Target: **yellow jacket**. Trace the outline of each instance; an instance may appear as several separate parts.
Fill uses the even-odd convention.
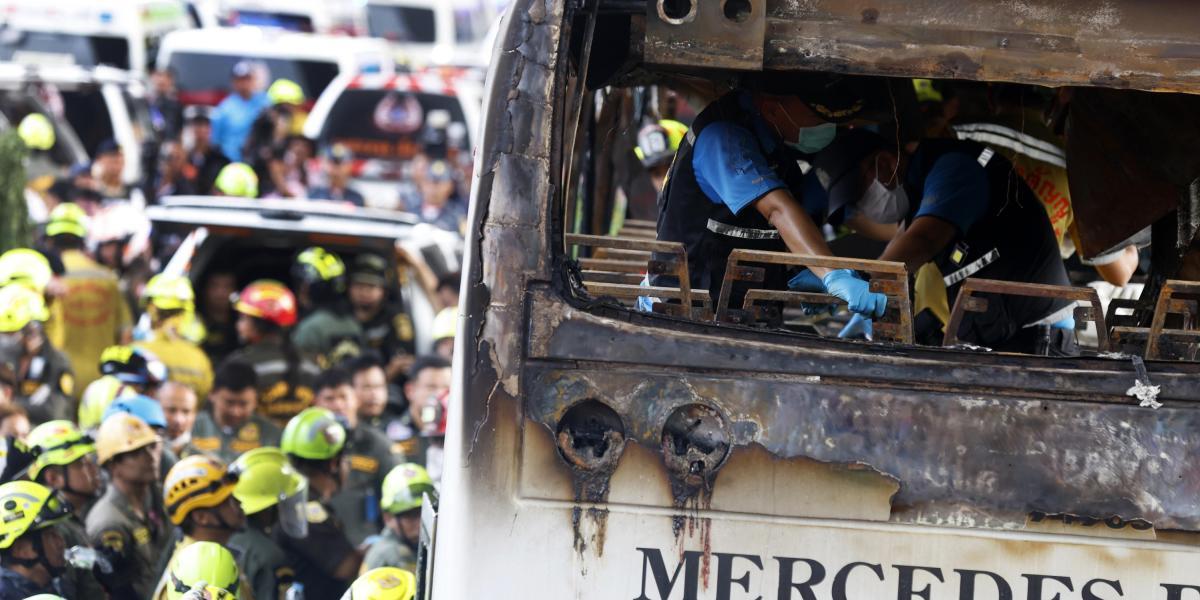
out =
[[[211,388],[213,377],[212,365],[207,356],[197,345],[179,337],[168,328],[161,328],[153,331],[151,339],[135,342],[135,346],[151,352],[168,368],[170,380],[189,386],[194,390],[200,402],[204,401]]]

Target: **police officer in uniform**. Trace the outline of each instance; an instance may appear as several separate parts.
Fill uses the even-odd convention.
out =
[[[166,365],[170,379],[191,386],[200,397],[207,396],[213,376],[212,366],[207,356],[198,345],[184,337],[185,328],[195,322],[194,292],[188,279],[182,276],[161,274],[153,277],[147,283],[142,294],[142,299],[151,322],[152,331],[148,339],[137,342],[136,346],[147,349]]]
[[[401,356],[412,357],[415,352],[415,339],[412,321],[408,314],[404,312],[399,298],[389,298],[388,263],[383,257],[370,253],[364,253],[356,256],[349,272],[348,298],[355,318],[362,326],[365,346],[387,360],[393,360]]]
[[[284,600],[297,578],[287,554],[273,538],[273,532],[278,529],[294,539],[302,540],[308,535],[308,521],[304,518],[308,486],[307,480],[289,464],[286,456],[279,448],[263,447],[242,454],[230,467],[230,472],[238,478],[234,493],[247,517],[247,527],[231,536],[228,546],[239,553],[243,572],[253,588],[255,598],[262,600]]]
[[[319,598],[334,598],[349,586],[361,566],[362,555],[349,540],[330,502],[339,489],[344,478],[343,450],[346,440],[346,431],[332,412],[326,409],[314,407],[305,410],[291,420],[284,430],[280,447],[295,469],[307,478],[313,498],[307,503],[308,535],[301,540],[281,529],[275,530],[275,539],[290,556],[299,582],[303,584],[306,597]]]
[[[105,493],[88,514],[86,520],[87,533],[93,547],[97,548],[113,566],[113,574],[100,577],[112,598],[149,598],[159,576],[155,566],[170,536],[161,507],[153,501],[152,488],[157,486],[159,472],[157,447],[160,443],[159,436],[141,420],[129,413],[115,413],[103,421],[96,435],[97,458],[111,479]]]
[[[52,490],[31,481],[13,481],[0,486],[0,598],[7,600],[20,600],[39,594],[60,594],[57,578],[65,571],[64,540],[55,525],[70,517],[70,508],[64,500]]]
[[[191,445],[201,451],[213,454],[223,460],[232,461],[240,454],[262,446],[273,446],[278,444],[281,432],[273,423],[256,413],[258,389],[256,372],[250,364],[230,359],[221,366],[214,381],[213,390],[209,397],[209,406],[198,414],[192,429]]]
[[[70,419],[75,413],[74,401],[70,396],[73,391],[73,379],[71,367],[67,358],[50,344],[43,329],[49,314],[42,295],[20,284],[11,284],[0,290],[0,361],[10,366],[16,375],[17,383],[15,391],[16,400],[28,413],[31,421],[35,424],[57,419]]]
[[[253,366],[257,375],[258,391],[258,412],[281,428],[292,417],[310,405],[313,399],[312,382],[320,371],[319,367],[291,344],[288,331],[297,321],[297,305],[295,297],[290,290],[277,281],[259,280],[248,285],[237,297],[233,307],[239,314],[237,325],[239,338],[248,346],[228,357],[227,361],[241,361]]]
[[[397,567],[411,571],[416,571],[417,550],[420,539],[421,513],[425,493],[436,499],[436,490],[432,480],[424,467],[411,463],[395,466],[386,476],[382,488],[381,507],[384,513],[385,526],[378,541],[369,548],[363,562],[363,571],[386,566]]]
[[[345,482],[330,501],[344,525],[347,536],[354,545],[360,544],[368,537],[378,532],[382,522],[379,507],[379,493],[384,477],[395,464],[387,438],[375,429],[359,422],[359,402],[354,390],[350,373],[340,368],[325,371],[317,381],[315,405],[332,411],[348,432],[344,452],[349,470]]]
[[[836,123],[856,117],[864,103],[847,81],[824,74],[786,75],[774,74],[760,78],[754,90],[738,88],[708,106],[698,115],[678,149],[659,199],[658,240],[683,243],[687,254],[692,289],[707,290],[715,300],[719,296],[729,252],[738,248],[833,256],[819,227],[806,209],[802,174],[796,161],[829,145],[836,133]],[[881,317],[886,305],[886,295],[870,292],[868,283],[856,272],[845,269],[812,268],[812,272],[823,279],[827,292],[846,301],[851,311]],[[787,284],[787,272],[782,268],[767,268],[765,286],[782,290]],[[679,284],[670,275],[651,276],[650,285],[672,287]],[[729,305],[740,305],[745,289],[737,286]]]
[[[45,423],[33,429],[28,436],[27,443],[35,457],[28,470],[29,479],[59,492],[70,504],[72,514],[57,525],[67,548],[91,546],[83,523],[87,513],[98,497],[103,486],[95,456],[95,446],[91,438],[85,436],[71,421],[58,420]],[[105,593],[92,569],[79,568],[71,566],[63,576],[63,591],[69,598],[103,598]]]
[[[346,298],[345,264],[336,254],[319,247],[311,247],[301,252],[297,257],[293,270],[293,277],[298,287],[301,304],[307,312],[292,334],[292,340],[301,351],[318,357],[318,362],[326,367],[339,362],[340,358],[357,355],[363,346],[363,334],[361,326],[351,313]]]
[[[970,140],[924,139],[911,157],[872,132],[857,130],[845,133],[814,162],[814,171],[829,194],[830,206],[854,203],[866,214],[879,222],[904,221],[906,229],[888,245],[880,260],[904,262],[911,274],[926,263],[933,263],[939,270],[948,303],[952,306],[962,282],[969,277],[1055,285],[1070,285],[1054,232],[1040,201],[1008,161],[991,148]],[[999,295],[988,299],[987,312],[966,314],[958,334],[960,340],[998,350],[1061,355],[1075,353],[1073,307],[1067,300]],[[940,346],[944,324],[930,310],[916,314],[914,325],[918,340]],[[848,324],[844,335],[868,334],[870,321],[859,315]]]

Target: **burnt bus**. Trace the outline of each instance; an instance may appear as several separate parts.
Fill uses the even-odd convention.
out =
[[[1189,1],[1085,0],[517,0],[504,21],[489,74],[474,181],[441,504],[426,508],[420,597],[433,599],[820,600],[864,599],[1062,600],[1200,600],[1200,460],[1200,367],[1195,361],[1200,271],[1196,234],[1200,226],[1200,101],[1200,11]],[[849,240],[837,259],[743,250],[732,253],[720,293],[690,288],[682,246],[657,239],[653,213],[636,212],[638,167],[631,151],[639,127],[654,117],[693,114],[749,76],[798,72],[836,73],[880,90],[871,115],[882,131],[914,131],[907,119],[935,103],[951,129],[973,105],[971,90],[1008,89],[1035,97],[1055,128],[1069,185],[1074,253],[1084,261],[1133,245],[1141,255],[1138,294],[1102,300],[1093,285],[1022,285],[969,276],[952,302],[945,338],[934,343],[913,337],[916,275]],[[1069,300],[1077,325],[1093,331],[1076,356],[1005,353],[959,343],[956,326],[965,315],[1011,295]],[[770,265],[858,269],[890,300],[874,341],[838,339],[830,327],[797,312],[796,305],[823,298],[759,286]],[[677,274],[677,287],[640,287],[643,276]],[[651,311],[635,308],[642,296],[656,297]],[[952,92],[961,118],[949,117]],[[735,282],[750,291],[727,294]]]

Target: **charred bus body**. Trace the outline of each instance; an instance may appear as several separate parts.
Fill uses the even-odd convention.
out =
[[[474,188],[457,362],[458,388],[449,428],[443,500],[431,532],[424,591],[431,598],[663,599],[794,598],[1200,599],[1195,532],[1200,531],[1200,475],[1192,458],[1200,444],[1200,366],[1191,361],[1199,272],[1193,244],[1200,221],[1200,154],[1188,150],[1200,131],[1200,57],[1193,40],[1200,15],[1185,2],[1071,1],[868,2],[755,0],[521,1],[508,14],[492,65]],[[1080,256],[1095,257],[1150,227],[1153,241],[1145,289],[1126,314],[1081,306],[1075,317],[1095,323],[1106,350],[1065,359],[913,344],[898,334],[891,342],[851,342],[779,326],[778,316],[681,288],[652,313],[633,310],[631,276],[596,277],[597,260],[643,263],[624,275],[685,269],[687,261],[646,258],[676,250],[632,235],[578,235],[608,232],[613,184],[611,134],[639,110],[641,86],[666,86],[704,106],[745,72],[842,72],[886,84],[916,78],[1050,87],[1070,97],[1065,150]],[[992,289],[984,283],[978,294],[1043,293],[1088,300],[1078,289]],[[908,275],[901,269],[884,289],[908,299]],[[852,265],[888,278],[890,265],[862,260]],[[911,307],[894,315],[896,333],[911,325]],[[978,309],[968,297],[954,311]]]

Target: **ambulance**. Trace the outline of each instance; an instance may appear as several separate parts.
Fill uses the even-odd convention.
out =
[[[161,40],[168,32],[193,26],[186,5],[178,0],[58,0],[51,2],[36,0],[0,0],[0,60],[41,65],[72,65],[87,67],[103,65],[145,74]]]

